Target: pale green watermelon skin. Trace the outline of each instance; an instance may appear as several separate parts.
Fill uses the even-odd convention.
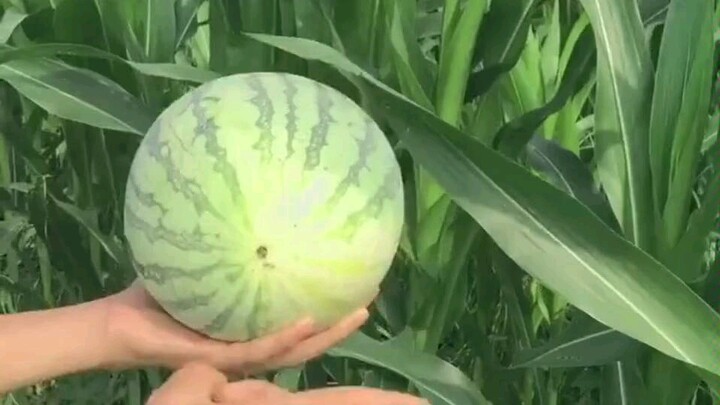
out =
[[[312,316],[320,326],[330,326],[344,316],[371,301],[390,266],[399,244],[404,214],[404,198],[400,168],[390,144],[374,121],[353,101],[335,89],[303,77],[290,74],[261,72],[230,75],[204,84],[173,102],[158,118],[144,138],[134,158],[127,183],[124,216],[124,232],[134,266],[146,289],[172,317],[190,328],[221,341],[248,341],[276,331],[304,316]]]

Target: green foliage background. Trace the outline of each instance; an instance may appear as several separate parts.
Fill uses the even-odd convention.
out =
[[[288,71],[326,82],[351,96],[378,120],[395,146],[405,174],[408,215],[402,247],[368,323],[358,335],[302,368],[278,371],[267,377],[290,390],[320,387],[332,381],[414,392],[442,405],[509,404],[720,404],[720,247],[720,170],[719,113],[720,2],[711,0],[0,0],[0,173],[1,229],[0,307],[4,313],[55,307],[97,298],[124,288],[135,277],[127,265],[122,236],[122,200],[129,163],[145,130],[162,109],[193,86],[221,75],[251,71]],[[167,375],[166,369],[76,375],[22,389],[0,400],[4,404],[141,404]]]

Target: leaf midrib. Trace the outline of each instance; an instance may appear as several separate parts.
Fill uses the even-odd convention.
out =
[[[510,39],[506,44],[501,54],[500,61],[501,63],[505,61],[510,50],[511,46],[518,34],[523,21],[526,19],[536,0],[528,0],[524,9],[521,14],[521,18],[519,20],[520,24],[516,24],[511,34]]]
[[[54,87],[32,76],[28,75],[21,71],[11,67],[10,62],[0,65],[0,69],[6,69],[35,83],[49,90],[54,90],[59,94],[80,104],[84,105],[117,123],[131,132],[138,132],[138,129],[131,126],[125,122],[104,110],[97,107],[91,103],[88,103],[79,98],[56,87]]]
[[[572,196],[577,198],[575,191],[571,185],[567,180],[564,173],[562,171],[544,152],[537,148],[530,146],[552,169],[558,176],[558,177],[562,182]]]
[[[618,381],[619,387],[619,392],[621,397],[622,405],[627,404],[627,389],[625,385],[623,363],[619,362],[615,363],[617,370]]]
[[[624,166],[627,173],[627,183],[629,191],[630,211],[631,221],[633,232],[633,237],[636,241],[641,236],[638,215],[638,205],[636,193],[635,177],[635,167],[632,159],[629,155],[632,146],[628,144],[627,127],[624,119],[622,113],[624,106],[619,95],[619,86],[617,76],[613,68],[615,64],[609,44],[609,37],[603,13],[599,11],[602,7],[599,0],[592,0],[596,5],[598,11],[597,15],[598,19],[598,34],[604,38],[602,42],[608,59],[610,81],[613,89],[613,97],[617,106],[616,113],[616,117],[619,123],[621,132],[621,138],[623,145]]]
[[[581,344],[581,343],[604,335],[614,333],[618,333],[612,329],[607,329],[602,331],[592,333],[584,336],[580,338],[571,340],[567,342],[561,344],[543,353],[519,364],[515,367],[519,366],[540,360],[547,357],[551,356],[555,353],[560,351],[568,347]]]
[[[146,58],[151,58],[151,33],[152,35],[151,27],[153,23],[152,9],[151,0],[147,0],[146,15],[145,38],[145,48]]]
[[[453,404],[454,402],[440,391],[436,390],[432,385],[426,383],[424,378],[413,377],[412,379],[414,384],[422,387],[428,391],[433,392],[437,397],[442,399],[448,404]],[[373,364],[378,363],[370,357],[359,351],[343,348],[342,350],[348,353],[352,353],[352,356],[359,360],[360,360],[369,364]],[[406,375],[411,374],[403,371],[397,367],[385,364],[384,366],[392,370],[401,374]]]

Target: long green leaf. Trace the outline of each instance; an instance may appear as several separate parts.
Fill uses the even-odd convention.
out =
[[[144,135],[154,118],[141,103],[117,84],[92,71],[74,67],[59,61],[47,58],[39,58],[13,61],[0,65],[0,79],[6,81],[19,92],[49,112],[62,118],[102,128]]]
[[[604,222],[616,231],[620,229],[614,216],[604,193],[597,188],[589,167],[576,155],[568,150],[561,147],[554,142],[546,140],[539,136],[534,136],[527,145],[527,163],[529,167],[543,174],[547,180],[561,190],[570,195],[588,207]]]
[[[389,2],[384,2],[388,36],[387,40],[392,44],[390,50],[400,88],[416,102],[427,108],[432,108],[430,84],[432,77],[427,65],[427,61],[422,58],[416,39],[414,24],[415,7],[411,2],[405,1]]]
[[[478,38],[471,66],[475,69],[469,80],[465,94],[465,100],[471,100],[485,92],[498,76],[510,70],[517,62],[521,55],[529,31],[532,14],[538,0],[506,0],[492,2],[490,9],[485,17],[485,21],[478,33]]]
[[[4,44],[8,41],[13,33],[16,29],[28,16],[28,14],[21,11],[14,7],[7,7],[0,19],[0,43]]]
[[[198,8],[200,7],[202,0],[177,0],[175,4],[176,24],[176,28],[175,49],[179,48],[191,33],[191,27],[196,26]]]
[[[615,213],[627,238],[643,249],[650,249],[653,245],[654,221],[648,157],[648,137],[647,120],[651,93],[652,65],[636,1],[621,0],[580,0],[589,17],[595,34],[597,53],[597,88],[595,118],[595,154],[597,158],[598,174]]]
[[[518,353],[513,360],[512,368],[529,367],[587,367],[597,365],[604,365],[614,360],[618,360],[640,345],[637,341],[596,321],[580,312],[562,333],[540,346],[524,350]]]
[[[720,121],[720,111],[714,114],[711,118],[703,140],[702,149],[701,147],[703,153],[707,152],[718,140],[718,128]]]
[[[697,372],[683,363],[656,352],[651,354],[647,360],[647,364],[644,377],[646,382],[647,392],[644,397],[648,404],[665,404],[669,405],[682,404],[690,404],[700,382],[701,378]]]
[[[434,356],[409,350],[406,345],[397,344],[393,341],[381,343],[361,333],[357,333],[329,352],[331,356],[352,358],[393,371],[412,381],[419,389],[425,398],[432,400],[432,405],[475,405],[490,404],[464,374],[448,363]]]
[[[306,59],[320,61],[339,69],[347,74],[366,80],[388,92],[404,99],[410,102],[410,99],[379,80],[342,55],[340,52],[326,45],[310,39],[265,34],[251,33],[246,32],[242,34],[247,37]]]
[[[508,313],[512,326],[514,338],[518,350],[529,350],[534,342],[532,323],[529,315],[529,303],[526,298],[522,293],[522,279],[518,275],[522,273],[517,264],[508,258],[508,256],[494,245],[490,253],[492,260],[500,285],[504,303],[507,307]],[[543,391],[543,382],[541,378],[541,373],[536,369],[530,369],[529,373],[532,377],[540,405],[546,404]]]
[[[689,206],[691,202],[693,182],[708,121],[708,113],[712,86],[713,60],[712,19],[713,5],[708,1],[671,1],[664,29],[660,50],[650,125],[650,156],[652,169],[655,204],[662,219],[662,238],[658,250],[663,253],[676,244],[687,224]]]
[[[458,18],[458,22],[451,27],[444,28],[443,42],[440,54],[436,100],[435,105],[439,116],[446,121],[454,125],[458,125],[461,118],[462,107],[469,74],[472,69],[471,62],[473,50],[475,43],[472,39],[478,37],[478,31],[483,23],[487,7],[487,0],[478,0],[470,3],[463,9],[461,14]]]
[[[611,365],[603,368],[601,373],[602,383],[600,395],[600,405],[628,405],[643,404],[646,398],[645,391],[642,381],[642,373],[637,364],[630,361],[617,361]],[[655,402],[648,402],[655,405]]]
[[[379,93],[377,97],[383,97],[390,114],[394,115],[401,138],[416,158],[463,208],[476,219],[506,253],[527,271],[566,298],[573,304],[605,324],[680,359],[720,373],[720,365],[707,357],[720,348],[719,316],[678,278],[659,263],[612,231],[585,207],[554,188],[538,181],[520,167],[511,164],[480,144],[442,124],[429,114],[409,104]],[[654,295],[645,294],[649,289]],[[688,328],[678,328],[682,324]]]
[[[83,211],[76,206],[67,202],[62,201],[54,196],[50,196],[54,203],[63,211],[71,217],[97,241],[117,264],[129,266],[129,260],[125,253],[121,248],[121,244],[117,241],[101,232],[92,222],[89,216],[93,214]]]
[[[639,5],[640,13],[642,18],[643,24],[651,26],[661,23],[667,14],[670,0],[636,0]]]
[[[688,282],[696,281],[704,272],[705,253],[707,249],[706,242],[712,231],[716,226],[716,220],[720,212],[720,162],[720,142],[709,152],[708,157],[712,164],[709,168],[709,172],[707,184],[699,206],[689,217],[687,227],[677,244],[670,249],[663,257],[667,266]]]
[[[162,3],[155,0],[143,0],[138,3],[143,9],[143,13],[137,13],[143,27],[143,45],[147,61],[152,62],[171,62],[176,49],[177,37],[177,24],[175,12],[170,10],[171,6],[175,6],[176,0],[166,0]]]
[[[126,64],[139,73],[149,76],[166,78],[197,83],[203,83],[220,77],[220,74],[188,65],[173,63],[152,63],[134,62],[120,57],[116,55],[87,45],[64,43],[47,43],[49,44],[30,45],[18,48],[4,46],[0,48],[0,65],[11,61],[60,55],[79,56],[111,60]]]

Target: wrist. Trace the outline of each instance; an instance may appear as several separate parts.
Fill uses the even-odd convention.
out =
[[[112,296],[87,303],[92,307],[93,314],[97,327],[98,342],[95,348],[94,353],[95,361],[93,365],[93,369],[110,370],[120,370],[133,367],[133,364],[126,362],[127,357],[126,353],[127,349],[121,340],[117,339],[115,330],[118,328],[118,322],[114,320],[114,306],[112,300]]]
[[[57,330],[57,335],[63,336],[57,340],[62,342],[64,353],[58,356],[69,364],[67,370],[63,370],[63,374],[101,370],[109,363],[112,349],[110,342],[106,339],[108,319],[107,304],[103,299],[97,300],[65,307],[54,309],[50,314],[56,317],[47,323],[49,327],[51,321]]]
[[[199,348],[194,344],[191,331],[183,329],[177,330],[169,329],[167,323],[175,323],[150,301],[140,288],[131,288],[114,295],[105,298],[106,317],[107,321],[105,341],[107,342],[107,350],[104,357],[104,369],[123,369],[149,367],[162,367],[172,369],[179,368],[188,362],[205,360],[204,353],[199,353]]]
[[[83,330],[76,346],[82,351],[82,361],[78,364],[81,368],[77,370],[78,372],[105,370],[112,361],[112,353],[114,350],[112,342],[107,339],[108,322],[109,320],[108,316],[107,303],[105,299],[98,299],[69,308],[77,311],[76,316],[80,317],[85,320]]]
[[[105,334],[104,339],[106,343],[106,349],[103,354],[103,361],[102,368],[109,370],[120,370],[138,368],[146,366],[155,365],[142,350],[134,334],[133,327],[134,323],[132,318],[133,314],[124,304],[121,298],[123,293],[105,298],[103,303],[106,316]]]

